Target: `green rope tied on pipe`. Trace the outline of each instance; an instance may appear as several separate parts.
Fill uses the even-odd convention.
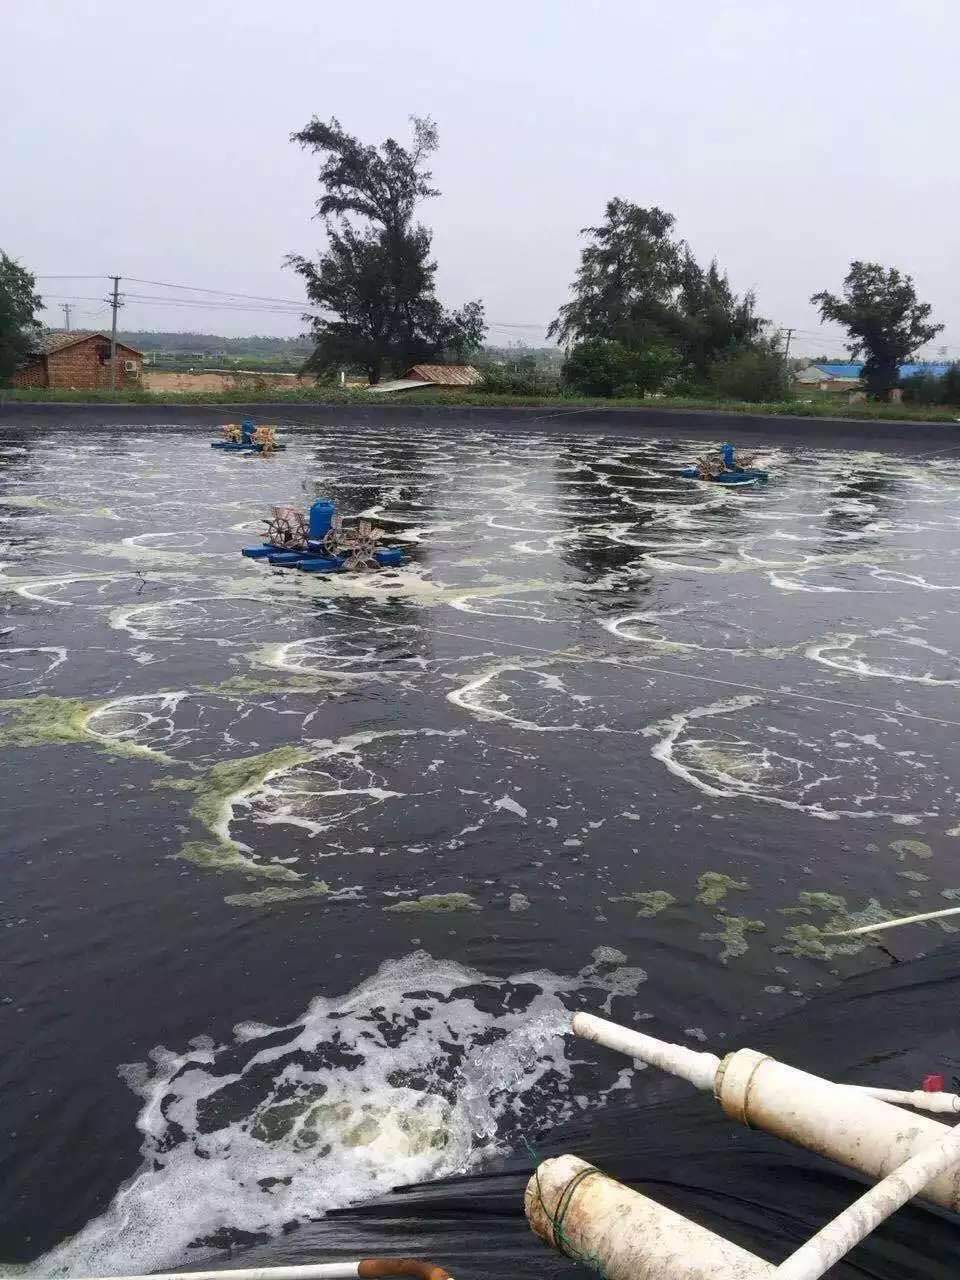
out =
[[[596,1174],[603,1176],[601,1171],[593,1167],[581,1170],[570,1179],[563,1189],[558,1199],[556,1210],[551,1211],[543,1197],[538,1168],[534,1168],[538,1202],[550,1223],[555,1247],[562,1253],[573,1260],[587,1265],[604,1277],[605,1273],[598,1255],[588,1255],[580,1253],[564,1231],[563,1224],[574,1194],[579,1186],[589,1177]],[[540,1164],[540,1158],[525,1136],[523,1141],[536,1165]]]

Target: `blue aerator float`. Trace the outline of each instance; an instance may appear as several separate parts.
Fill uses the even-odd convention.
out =
[[[242,548],[242,555],[251,559],[264,560],[277,567],[289,567],[312,573],[327,573],[345,571],[374,571],[403,564],[405,558],[401,548],[378,546],[385,534],[368,520],[359,519],[347,525],[337,513],[333,502],[318,499],[311,506],[307,515],[293,508],[275,507],[267,523],[267,537],[261,545]]]
[[[724,443],[717,449],[698,458],[697,465],[681,469],[680,475],[689,478],[694,478],[730,486],[739,486],[765,483],[768,479],[768,472],[750,466],[752,459],[737,456],[734,446],[729,443]]]
[[[224,439],[211,442],[211,447],[225,451],[249,454],[257,453],[265,456],[277,450],[283,450],[287,446],[278,441],[274,428],[267,426],[256,426],[252,418],[246,417],[238,424],[233,423],[224,425],[221,429]]]

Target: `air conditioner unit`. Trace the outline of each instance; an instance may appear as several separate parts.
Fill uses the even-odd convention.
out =
[[[137,371],[137,362],[133,360],[124,360],[124,371],[132,373]]]

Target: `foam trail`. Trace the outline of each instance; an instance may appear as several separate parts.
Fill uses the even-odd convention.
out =
[[[465,1171],[497,1148],[512,1145],[512,1134],[525,1123],[557,1122],[580,1106],[567,1087],[571,1073],[562,1038],[570,1023],[561,993],[580,987],[635,994],[643,971],[613,968],[603,955],[570,980],[549,973],[527,973],[502,982],[451,961],[437,961],[420,951],[382,967],[344,998],[315,998],[298,1021],[282,1028],[250,1023],[237,1026],[233,1043],[219,1046],[200,1036],[185,1053],[156,1048],[149,1064],[128,1064],[120,1073],[144,1101],[136,1124],[142,1136],[143,1165],[102,1215],[23,1271],[37,1277],[142,1273],[183,1264],[190,1244],[245,1233],[278,1235],[291,1225],[384,1193],[391,1187]],[[191,1264],[210,1250],[191,1249]],[[499,989],[499,1011],[487,1009]]]

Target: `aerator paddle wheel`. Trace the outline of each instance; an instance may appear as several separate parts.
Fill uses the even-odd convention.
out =
[[[375,526],[369,520],[360,520],[355,527],[344,529],[342,523],[337,534],[336,553],[345,556],[344,565],[345,570],[360,571],[376,570],[380,567],[376,558],[378,546],[385,536],[384,531]]]
[[[305,514],[294,508],[275,506],[272,510],[272,516],[265,521],[267,528],[265,541],[278,548],[297,550],[305,548],[308,536],[308,525]]]

